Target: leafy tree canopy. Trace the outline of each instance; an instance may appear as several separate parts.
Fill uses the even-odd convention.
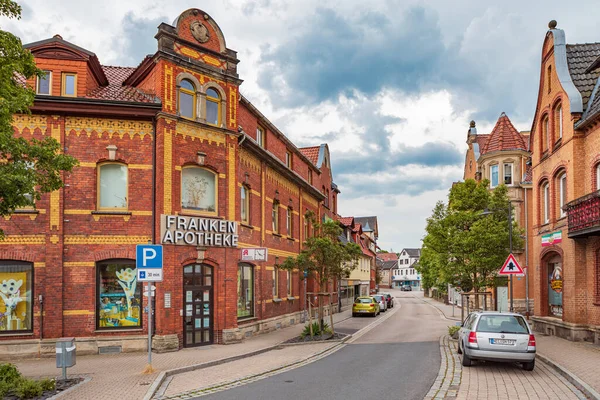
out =
[[[478,290],[495,286],[497,273],[509,253],[509,226],[508,222],[509,202],[506,186],[500,185],[492,191],[489,190],[489,181],[466,180],[453,186],[449,193],[447,206],[441,202],[436,205],[431,216],[427,220],[426,234],[423,240],[423,248],[419,264],[417,268],[422,275],[424,288],[443,287],[449,284],[461,287],[463,291]],[[513,249],[521,249],[523,245],[522,231],[513,219]]]
[[[36,67],[32,53],[22,47],[20,39],[10,33],[0,29],[0,216],[10,215],[19,207],[35,207],[35,201],[41,199],[41,194],[57,190],[63,186],[61,171],[70,171],[78,163],[73,157],[61,154],[60,144],[55,139],[48,137],[27,140],[22,137],[15,137],[12,122],[13,115],[19,113],[29,113],[29,107],[33,104],[35,93],[33,89],[23,85],[21,81],[35,76],[43,77],[44,73]],[[8,0],[0,0],[0,15],[10,18],[20,19],[22,9],[16,2]],[[4,234],[0,229],[0,235]]]

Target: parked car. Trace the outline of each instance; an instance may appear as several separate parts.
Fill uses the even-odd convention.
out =
[[[394,306],[393,297],[390,293],[386,292],[379,293],[382,295],[386,298],[387,306],[387,308],[391,308]]]
[[[359,315],[364,314],[370,315],[374,317],[380,313],[380,308],[379,304],[373,297],[369,296],[362,296],[356,298],[353,304],[352,309],[352,316],[355,317]]]
[[[387,310],[387,301],[385,297],[381,294],[376,294],[372,296],[379,304],[381,312],[386,312]]]
[[[458,353],[462,355],[462,366],[470,366],[473,360],[484,360],[506,362],[520,362],[526,371],[532,371],[535,365],[536,345],[535,337],[525,318],[518,313],[487,312],[471,312],[461,325],[458,337]]]
[[[401,287],[401,291],[412,291],[412,287],[409,285],[404,285]]]

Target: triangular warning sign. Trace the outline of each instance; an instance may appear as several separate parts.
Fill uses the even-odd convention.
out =
[[[500,270],[498,274],[501,275],[524,274],[523,270],[512,253],[511,252]]]

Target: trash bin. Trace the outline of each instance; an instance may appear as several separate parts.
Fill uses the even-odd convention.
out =
[[[66,368],[75,366],[76,362],[76,353],[75,338],[59,338],[56,343],[56,368],[62,368],[63,375],[63,379],[66,379]]]

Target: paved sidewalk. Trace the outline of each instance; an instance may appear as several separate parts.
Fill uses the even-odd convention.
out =
[[[302,330],[305,324],[298,324],[293,326],[247,339],[241,343],[228,345],[214,345],[185,349],[175,352],[159,354],[153,354],[153,366],[157,372],[145,376],[142,372],[147,362],[147,352],[103,355],[78,356],[76,366],[68,370],[69,376],[79,376],[91,378],[90,382],[80,385],[60,399],[95,400],[104,399],[137,400],[142,399],[160,372],[168,370],[250,353],[263,349],[271,347],[298,335]],[[25,377],[55,377],[60,375],[60,370],[56,368],[56,362],[54,357],[14,362]],[[350,310],[334,315],[335,324],[351,317]]]
[[[597,372],[600,368],[600,348],[590,343],[574,342],[555,337],[536,334],[537,352],[541,359],[555,365],[576,380],[576,385],[581,389],[587,390],[589,394],[595,395],[595,392],[600,392],[600,376]],[[452,317],[452,306],[429,298],[425,298],[421,295],[414,295],[437,308],[447,318],[454,321],[460,321],[460,308],[454,307],[454,317]],[[544,382],[540,388],[536,383],[534,391],[528,390],[529,398],[536,398],[536,393],[543,398],[569,398],[560,396],[564,388],[551,388]],[[491,364],[490,370],[495,374],[500,374],[516,382],[527,379],[520,375],[518,369],[507,370],[500,364]],[[555,376],[547,382],[556,382],[556,377],[565,382],[564,378],[540,363],[537,364],[535,373],[543,373],[549,376]],[[474,369],[483,374],[488,367]],[[542,376],[537,376],[541,383],[548,380]],[[470,383],[465,383],[465,377],[463,373],[463,381],[468,387]],[[553,389],[558,390],[552,394]],[[513,394],[505,391],[508,395]],[[492,386],[481,386],[487,388]]]

